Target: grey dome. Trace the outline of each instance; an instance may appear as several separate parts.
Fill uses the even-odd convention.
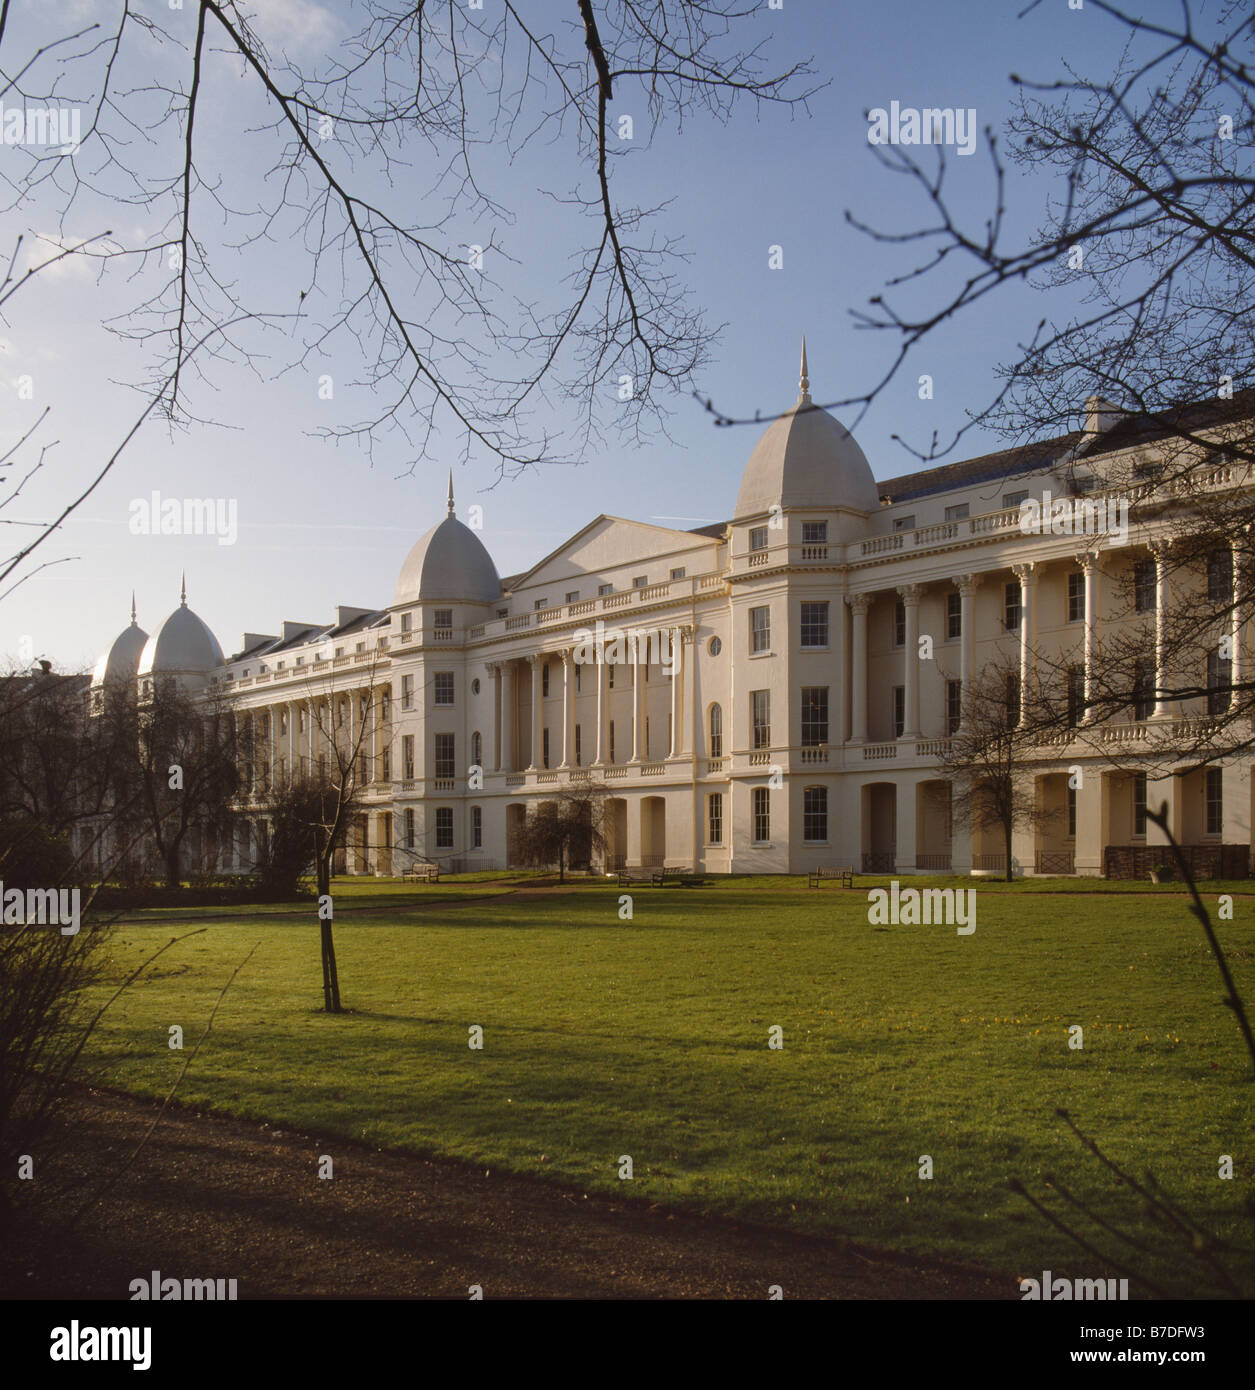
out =
[[[215,636],[199,616],[187,607],[185,597],[182,603],[162,624],[155,635],[147,639],[139,663],[138,676],[170,673],[209,673],[224,664],[223,652]]]
[[[141,656],[148,641],[148,634],[139,627],[133,618],[131,625],[118,636],[106,654],[102,655],[94,669],[91,683],[93,688],[120,683],[129,684],[135,680]]]
[[[871,468],[860,446],[840,422],[811,402],[804,346],[801,391],[797,404],[770,425],[753,450],[742,477],[735,512],[737,518],[753,516],[768,511],[774,504],[782,507],[817,508],[848,507],[864,513],[878,510],[879,496]]]
[[[451,514],[425,534],[412,548],[401,569],[394,596],[394,605],[428,600],[459,600],[489,603],[499,598],[501,593],[500,579],[491,557],[476,534]]]

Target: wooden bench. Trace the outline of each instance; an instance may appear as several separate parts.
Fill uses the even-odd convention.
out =
[[[706,882],[704,877],[695,873],[691,868],[673,867],[665,867],[662,871],[662,880],[663,886],[670,884],[678,884],[683,887],[704,886]]]
[[[626,887],[636,884],[659,887],[663,885],[664,877],[664,871],[658,868],[646,867],[624,868],[618,871],[617,881],[619,887]]]
[[[409,866],[402,873],[403,880],[409,881],[438,882],[440,875],[440,865],[433,863],[417,863]]]
[[[855,869],[851,866],[818,866],[810,872],[808,879],[808,887],[818,888],[824,881],[833,880],[840,880],[843,887],[853,887]]]

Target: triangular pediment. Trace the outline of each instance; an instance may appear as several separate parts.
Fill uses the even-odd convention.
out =
[[[602,514],[592,521],[513,583],[512,591],[645,564],[652,559],[712,554],[719,541],[711,537],[687,531]],[[682,559],[677,559],[676,564],[687,563]],[[666,578],[655,574],[654,579]]]

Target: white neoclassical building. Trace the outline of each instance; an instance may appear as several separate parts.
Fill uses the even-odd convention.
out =
[[[1023,504],[1046,494],[1102,498],[1113,464],[1155,459],[1136,422],[1096,398],[1087,403],[1083,427],[1063,438],[878,482],[859,444],[833,416],[811,403],[804,348],[798,404],[768,426],[748,457],[728,522],[685,531],[601,514],[526,572],[502,579],[478,534],[455,517],[451,481],[447,515],[412,547],[386,608],[337,608],[333,622],[283,621],[278,633],[249,633],[231,658],[184,601],[150,639],[132,622],[98,665],[95,686],[171,675],[221,690],[261,735],[267,754],[251,771],[258,788],[317,758],[322,708],[364,723],[362,803],[346,849],[348,871],[393,872],[415,857],[462,867],[506,865],[511,827],[533,801],[582,776],[605,781],[611,866],[661,863],[713,872],[799,872],[824,863],[895,872],[997,871],[1002,845],[954,819],[939,761],[962,715],[962,685],[996,656],[1018,653],[1024,675],[1040,653],[1073,653],[1086,683],[1104,623],[1119,621],[1127,574],[1137,573],[1138,608],[1162,612],[1170,596],[1154,518],[1134,510],[1127,538],[1024,533]],[[1250,846],[1250,767],[1236,764],[1157,781],[1103,757],[1103,740],[1123,751],[1191,710],[1145,707],[1080,748],[1063,734],[1027,772],[1053,821],[1017,833],[1012,856],[1022,872],[1102,873],[1110,851],[1155,844],[1145,805],[1167,799],[1178,838],[1189,845]],[[226,867],[246,868],[263,825],[245,806],[239,842],[226,853]],[[652,634],[657,640],[613,649],[616,634]],[[1246,485],[1226,466],[1210,480],[1217,487]],[[1235,669],[1245,662],[1245,632],[1236,628]]]

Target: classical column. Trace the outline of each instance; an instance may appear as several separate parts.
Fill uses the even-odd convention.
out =
[[[905,713],[902,739],[907,740],[920,738],[919,608],[919,601],[923,586],[914,583],[897,587],[897,591],[903,602],[905,613],[905,638],[903,664]]]
[[[508,773],[515,770],[516,755],[515,746],[517,673],[514,661],[506,661],[502,666],[503,686],[501,717],[501,741],[502,747],[501,770]]]
[[[1088,725],[1094,722],[1095,668],[1098,614],[1098,551],[1088,551],[1076,556],[1084,578],[1084,668],[1083,685],[1085,709],[1081,723]]]
[[[561,767],[565,769],[574,765],[575,692],[574,653],[570,648],[562,651],[563,695],[563,727]]]
[[[532,708],[530,761],[527,770],[537,770],[542,764],[541,751],[541,732],[543,719],[542,700],[542,671],[544,659],[541,655],[535,653],[526,657],[531,669],[531,696]]]
[[[867,634],[866,619],[872,596],[866,592],[845,596],[852,612],[851,708],[851,728],[850,741],[854,743],[864,743],[867,737],[867,715],[866,708],[867,686]]]
[[[974,659],[974,593],[984,577],[977,572],[954,577],[953,582],[960,594],[960,728],[965,727],[968,719],[967,702],[970,694]]]
[[[1231,543],[1232,563],[1232,603],[1230,643],[1231,647],[1231,690],[1230,711],[1236,711],[1241,703],[1240,683],[1244,680],[1245,664],[1243,648],[1243,594],[1242,587],[1244,580],[1243,554],[1241,548],[1246,542],[1249,534],[1246,528],[1242,528],[1240,536]]]
[[[1166,691],[1168,679],[1166,669],[1166,632],[1168,597],[1167,555],[1170,543],[1167,539],[1151,542],[1150,548],[1155,562],[1155,703],[1152,717],[1156,719],[1167,719],[1171,717]]]
[[[502,696],[502,663],[492,662],[488,666],[493,682],[493,693],[489,729],[492,740],[491,761],[492,770],[499,773],[502,769],[502,743],[503,721]]]
[[[1020,711],[1019,726],[1024,727],[1028,724],[1030,709],[1030,682],[1032,674],[1032,658],[1033,606],[1036,578],[1034,561],[1011,566],[1020,583]]]
[[[596,661],[595,669],[596,675],[596,729],[594,745],[595,749],[594,764],[603,765],[606,761],[608,751],[607,736],[608,704],[607,665],[605,660],[606,652],[603,642],[595,653]]]
[[[672,627],[670,631],[671,681],[671,733],[669,757],[675,758],[681,755],[683,744],[682,732],[683,726],[684,651],[686,634],[684,629]]]
[[[640,659],[642,643],[637,641],[632,652],[633,689],[632,694],[633,717],[632,722],[632,763],[638,763],[649,760],[645,737],[645,724],[646,690],[648,667],[648,644],[645,645],[644,653],[646,659],[643,664]]]

